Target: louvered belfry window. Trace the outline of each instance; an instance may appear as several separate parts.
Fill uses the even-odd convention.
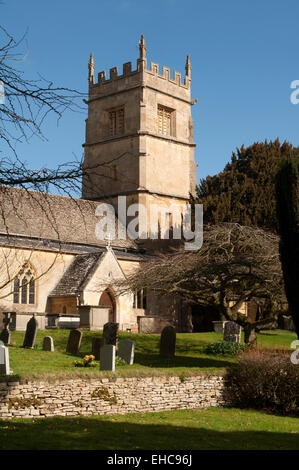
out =
[[[113,110],[112,109],[109,113],[109,132],[110,136],[121,134],[124,132],[124,107]]]
[[[158,109],[158,133],[163,135],[167,135],[169,136],[173,135],[173,124],[172,120],[173,114],[173,110],[170,109],[159,104]]]

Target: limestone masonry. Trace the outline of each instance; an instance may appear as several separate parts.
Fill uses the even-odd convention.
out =
[[[4,419],[18,417],[18,418],[89,415],[96,414],[124,414],[130,412],[149,412],[178,409],[188,409],[221,406],[227,405],[228,401],[224,392],[224,378],[220,376],[201,376],[187,377],[143,377],[107,379],[107,378],[86,380],[82,379],[63,380],[52,383],[42,382],[30,382],[24,385],[17,382],[0,383],[0,418]]]
[[[185,78],[182,84],[180,73],[174,72],[174,80],[170,76],[170,68],[163,66],[162,76],[159,72],[159,64],[151,63],[151,69],[147,69],[146,48],[143,34],[139,43],[140,53],[136,70],[132,70],[131,62],[124,64],[123,73],[119,75],[116,67],[110,69],[110,78],[106,79],[105,72],[99,72],[97,84],[94,78],[94,60],[92,54],[89,63],[89,85],[88,118],[86,122],[86,135],[84,164],[86,168],[91,170],[83,180],[82,194],[85,199],[101,199],[124,195],[131,195],[130,202],[138,202],[148,207],[151,202],[165,204],[182,204],[188,202],[191,194],[195,193],[196,177],[196,166],[194,158],[193,121],[191,115],[191,105],[197,100],[191,101],[191,63],[188,55],[185,67]]]
[[[177,331],[188,331],[185,307],[179,299],[173,297],[158,299],[154,292],[141,289],[118,293],[117,285],[151,256],[154,251],[168,246],[171,241],[163,238],[165,231],[163,219],[173,228],[181,224],[181,215],[195,190],[196,178],[196,165],[194,159],[193,121],[191,115],[191,107],[197,101],[191,99],[191,63],[188,55],[185,64],[185,78],[176,72],[172,75],[168,67],[163,66],[160,72],[158,63],[147,65],[145,40],[143,34],[139,43],[139,53],[136,70],[128,62],[124,64],[122,74],[114,67],[107,78],[105,72],[100,72],[96,80],[94,58],[91,54],[88,69],[88,114],[84,147],[84,164],[85,172],[82,183],[82,198],[78,199],[16,188],[1,187],[0,202],[2,212],[0,219],[0,277],[1,281],[0,328],[3,322],[3,312],[11,330],[23,330],[34,312],[40,329],[74,327],[100,330],[107,321],[117,322],[121,331],[157,333],[167,324],[173,325]],[[126,200],[126,209],[134,203],[139,203],[145,210],[147,222],[143,232],[146,236],[134,240],[129,237],[128,223],[134,217],[129,213],[126,222],[117,210],[117,234],[99,235],[97,229],[102,216],[97,209],[105,202],[118,209],[119,197]],[[150,220],[154,206],[158,209],[155,223]],[[153,230],[158,239],[148,238]],[[123,239],[118,232],[125,233]]]

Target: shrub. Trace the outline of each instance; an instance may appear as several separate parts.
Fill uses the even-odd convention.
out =
[[[118,356],[116,356],[115,359],[115,365],[121,366],[126,365],[127,365],[126,361],[121,358]]]
[[[245,345],[233,342],[227,341],[220,341],[216,342],[207,344],[205,348],[204,347],[204,352],[208,354],[223,355],[233,355],[237,354],[245,349]]]
[[[284,414],[289,413],[299,413],[299,369],[298,365],[292,364],[290,360],[290,352],[284,351],[267,351],[251,350],[239,355],[237,366],[227,371],[226,378],[227,391],[232,405],[244,408],[266,409]]]

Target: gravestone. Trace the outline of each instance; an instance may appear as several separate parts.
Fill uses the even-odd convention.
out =
[[[38,326],[38,323],[36,319],[34,313],[32,317],[28,322],[27,325],[23,344],[23,348],[34,348]]]
[[[67,345],[66,352],[72,354],[72,355],[76,355],[79,353],[82,337],[82,333],[80,330],[76,329],[75,330],[71,330],[69,336]]]
[[[54,345],[53,338],[50,336],[45,336],[43,342],[43,350],[45,351],[49,351],[53,352],[54,350]]]
[[[10,323],[12,318],[12,314],[16,313],[14,312],[2,312],[4,316],[3,321],[4,328],[7,328],[8,329]]]
[[[11,320],[11,316],[7,316],[9,315],[9,312],[5,312],[3,313],[4,317],[3,322],[4,328],[1,333],[0,336],[0,341],[2,341],[5,345],[10,344],[10,337],[9,324]]]
[[[0,374],[10,375],[13,372],[10,370],[9,359],[9,352],[7,347],[3,345],[0,345]]]
[[[0,335],[0,341],[2,341],[5,345],[10,344],[10,332],[7,328],[6,326],[2,331]]]
[[[100,370],[116,371],[115,370],[115,354],[116,348],[114,345],[110,344],[104,344],[100,350]]]
[[[223,340],[226,341],[234,342],[239,343],[241,342],[241,330],[242,330],[241,326],[237,324],[238,323],[231,321],[227,321],[224,328]]]
[[[295,328],[293,320],[291,316],[282,315],[283,321],[283,329],[293,331],[295,331]],[[0,338],[1,340],[1,336]]]
[[[170,358],[175,356],[176,335],[175,328],[169,325],[164,328],[161,333],[160,342],[160,356]]]
[[[131,365],[134,363],[134,359],[135,343],[134,341],[129,340],[125,339],[127,340],[123,340],[119,341],[118,350],[118,356],[126,362]]]
[[[218,333],[222,333],[223,335],[224,331],[224,328],[226,321],[212,321],[213,325],[214,331]]]
[[[95,337],[93,338],[92,339],[92,355],[96,356],[95,357],[95,360],[100,360],[100,350],[101,348],[104,344],[104,340],[103,338]]]
[[[104,344],[107,345],[112,345],[116,346],[117,345],[118,335],[118,331],[119,323],[109,322],[104,325],[103,332]]]

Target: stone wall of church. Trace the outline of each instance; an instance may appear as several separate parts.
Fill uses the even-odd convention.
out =
[[[47,313],[68,314],[77,314],[77,298],[73,296],[68,296],[70,297],[53,297],[48,299],[47,307],[46,309]]]
[[[86,138],[84,164],[86,169],[93,168],[88,177],[83,177],[82,194],[84,198],[100,198],[105,195],[138,189],[139,171],[139,164],[138,160],[139,150],[139,139],[137,133],[139,126],[139,113],[140,89],[131,87],[130,83],[118,80],[102,87],[95,87],[94,93],[88,107],[88,118],[86,122]],[[109,111],[125,105],[124,130],[121,136],[110,136],[109,127]],[[129,91],[121,91],[128,86]]]
[[[159,194],[171,195],[175,197],[189,199],[189,192],[194,193],[196,181],[196,165],[194,161],[193,121],[191,117],[191,96],[190,81],[188,77],[186,84],[182,83],[180,74],[174,71],[174,79],[171,78],[169,69],[163,66],[162,74],[159,73],[159,65],[151,62],[149,70],[143,65],[134,72],[125,63],[123,75],[119,75],[116,67],[110,70],[110,79],[106,79],[105,72],[100,72],[98,83],[89,85],[88,119],[86,121],[85,163],[86,169],[91,168],[88,177],[83,179],[82,194],[84,198],[99,198],[138,191],[148,191]],[[161,106],[170,113],[171,129],[160,129],[159,110]],[[111,112],[116,112],[121,109],[123,120],[119,131],[111,131]]]
[[[224,378],[220,376],[199,375],[188,377],[152,377],[102,378],[86,380],[78,378],[71,380],[63,380],[52,383],[45,382],[30,382],[23,384],[16,382],[0,383],[0,418],[4,419],[13,418],[20,418],[66,416],[86,416],[96,414],[123,414],[131,412],[151,412],[178,409],[190,409],[207,407],[222,406],[230,403],[225,393]]]
[[[171,195],[188,199],[190,192],[194,193],[196,181],[196,165],[194,161],[193,125],[190,107],[190,90],[183,89],[170,82],[146,73],[145,78],[146,86],[143,93],[143,102],[145,109],[142,115],[141,126],[148,133],[141,137],[140,145],[141,151],[145,156],[140,158],[140,187],[144,187],[154,193]],[[171,110],[171,125],[172,129],[170,135],[160,135],[158,127],[158,106],[162,106]],[[176,93],[183,90],[185,95],[183,99]]]
[[[137,135],[118,138],[111,138],[99,143],[85,145],[85,152],[84,165],[87,173],[88,169],[91,169],[88,177],[83,177],[82,188],[82,196],[87,199],[93,199],[102,198],[108,195],[129,191],[136,191],[138,187],[139,173],[139,140]],[[109,199],[104,202],[110,202]]]
[[[81,305],[88,305],[95,306],[99,305],[100,298],[103,292],[108,288],[115,300],[115,321],[118,322],[121,330],[132,329],[137,329],[137,317],[133,307],[133,294],[129,292],[118,295],[117,286],[117,282],[124,280],[124,274],[121,267],[112,251],[108,250],[89,282],[85,286],[81,298]],[[133,264],[136,268],[136,263]],[[128,269],[127,264],[126,267]]]
[[[0,265],[7,268],[0,270],[0,282],[1,290],[0,311],[8,311],[34,313],[43,313],[47,311],[47,301],[49,293],[53,290],[59,280],[73,259],[74,255],[43,251],[38,249],[23,249],[7,248],[3,247],[0,252]],[[24,263],[29,263],[33,271],[35,280],[35,300],[34,304],[30,304],[14,303],[13,294],[13,279],[22,267]],[[12,281],[7,283],[8,278]]]

